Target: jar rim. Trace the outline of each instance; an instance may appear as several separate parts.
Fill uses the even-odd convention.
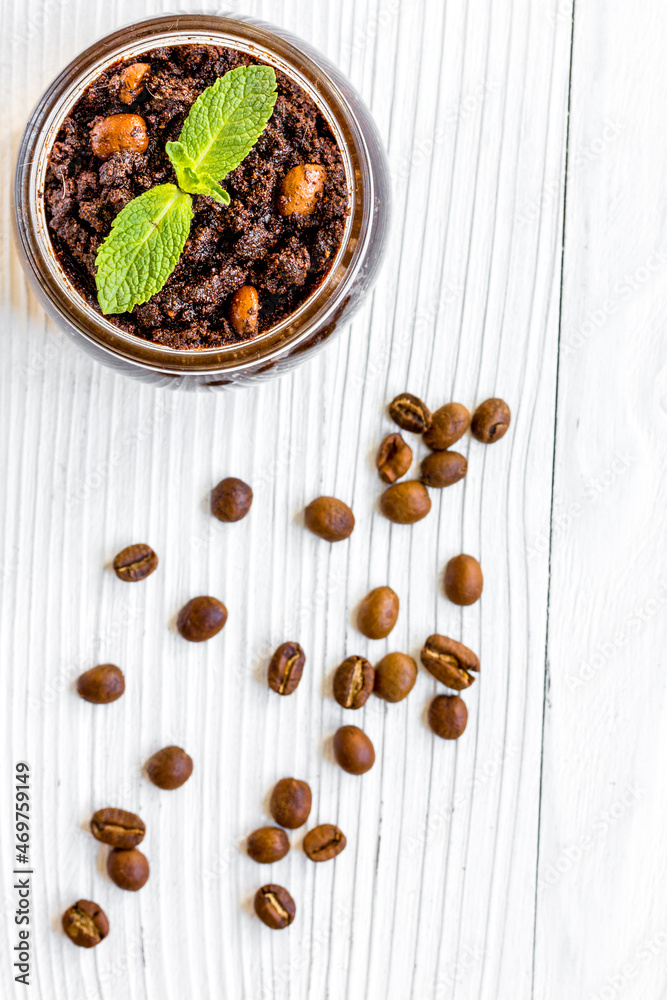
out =
[[[374,201],[374,183],[364,136],[351,104],[335,82],[336,69],[304,43],[294,45],[289,34],[251,19],[200,14],[154,17],[135,22],[98,40],[69,63],[44,93],[30,119],[23,138],[16,167],[15,194],[16,231],[20,247],[48,305],[74,329],[104,351],[140,367],[167,374],[204,374],[236,372],[264,363],[270,368],[283,354],[293,352],[319,328],[334,321],[363,262],[371,232]],[[97,312],[75,288],[59,263],[48,230],[44,200],[44,185],[49,155],[63,122],[90,83],[115,62],[163,45],[212,44],[247,52],[285,73],[308,94],[330,125],[343,159],[350,203],[343,239],[324,280],[294,312],[256,337],[243,342],[203,348],[175,348],[157,344],[121,329]]]

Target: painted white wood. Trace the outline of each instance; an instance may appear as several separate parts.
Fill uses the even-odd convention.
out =
[[[112,375],[79,353],[51,324],[26,288],[10,239],[12,160],[30,110],[49,80],[82,48],[117,25],[168,8],[161,1],[1,0],[1,172],[0,566],[1,780],[0,980],[3,996],[12,994],[12,765],[25,758],[33,768],[33,996],[93,1000],[204,997],[244,1000],[493,1000],[564,997],[661,997],[665,989],[663,876],[661,775],[664,607],[659,603],[666,381],[659,306],[665,243],[660,199],[664,15],[657,0],[629,9],[618,0],[576,6],[562,308],[561,271],[573,11],[569,0],[518,0],[502,4],[464,0],[261,0],[179,3],[181,9],[240,10],[282,25],[317,45],[348,74],[371,106],[389,152],[395,192],[394,236],[377,290],[347,332],[308,365],[277,382],[218,396],[159,392]],[[377,513],[373,454],[388,425],[384,404],[405,387],[437,406],[453,398],[472,407],[491,394],[506,397],[515,414],[511,434],[491,449],[465,439],[470,471],[464,483],[435,496],[431,517],[412,528],[392,526]],[[480,652],[483,674],[466,696],[471,718],[464,737],[454,745],[435,740],[425,724],[425,709],[437,687],[424,671],[406,702],[345,713],[330,697],[331,673],[347,653],[418,652],[432,630],[453,634]],[[314,867],[302,854],[300,831],[286,860],[261,869],[242,854],[243,837],[267,820],[266,799],[275,780],[289,773],[308,779],[315,793],[312,821],[337,821],[349,843],[337,862]],[[104,854],[84,827],[92,811],[107,803],[136,810],[145,818],[152,879],[140,894],[122,894],[104,875]],[[172,629],[175,612],[193,594],[211,592],[226,601],[231,615],[222,636],[201,647],[186,645]],[[332,493],[352,503],[358,523],[350,542],[331,547],[303,531],[299,512],[318,493]],[[352,625],[353,608],[368,589],[384,582],[399,591],[402,615],[389,641],[370,643]],[[111,917],[112,934],[91,954],[74,949],[58,930],[61,911],[80,896],[96,899]],[[440,571],[461,550],[480,556],[487,585],[480,605],[458,610],[440,592]],[[343,720],[364,726],[376,744],[377,766],[359,780],[332,764],[329,738]],[[160,792],[140,775],[143,761],[171,741],[185,746],[196,761],[193,779],[176,794]],[[266,662],[275,644],[298,638],[309,656],[304,678],[295,696],[280,700],[265,687]],[[106,710],[81,703],[71,686],[83,668],[117,661],[127,674],[127,695]],[[249,519],[233,526],[214,523],[205,509],[208,490],[226,474],[251,482],[256,497]],[[287,933],[271,933],[252,916],[252,893],[270,879],[290,888],[298,917]],[[116,550],[135,540],[148,540],[160,554],[160,570],[142,585],[124,586],[107,568]],[[600,646],[604,662],[580,688],[569,681]],[[638,971],[612,994],[601,992],[627,962]],[[575,864],[566,853],[587,833],[595,841]],[[604,835],[594,833],[605,811],[622,809]],[[618,286],[628,274],[639,287],[629,298]],[[628,640],[605,657],[618,627]],[[636,957],[638,945],[657,951],[649,962]],[[544,888],[558,862],[567,872]]]
[[[664,844],[667,798],[661,763],[665,756],[667,601],[664,516],[667,466],[664,445],[667,422],[667,352],[663,330],[667,240],[663,205],[667,138],[659,123],[667,75],[663,55],[667,16],[663,5],[649,3],[633,10],[614,0],[604,4],[578,4],[575,19],[555,483],[549,635],[549,692],[546,715],[539,876],[535,994],[548,1000],[573,995],[599,1000],[659,998],[667,995],[667,906],[661,888],[667,874]]]

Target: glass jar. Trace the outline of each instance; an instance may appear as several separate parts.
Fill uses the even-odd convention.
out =
[[[15,177],[15,236],[23,267],[37,295],[56,324],[101,362],[126,375],[156,384],[185,388],[212,388],[252,382],[282,373],[304,360],[352,317],[373,284],[387,242],[390,193],[386,158],[373,120],[363,101],[342,74],[314,49],[280,29],[251,19],[200,14],[176,14],[148,19],[120,29],[92,45],[66,67],[43,95],[30,119],[21,142]],[[294,313],[251,341],[219,347],[178,350],[149,342],[119,329],[88,305],[70,283],[54,253],[47,227],[43,196],[48,157],[63,121],[88,85],[111,64],[158,47],[191,43],[219,45],[248,52],[294,79],[309,95],[329,122],[342,153],[350,196],[350,213],[340,250],[325,280]]]

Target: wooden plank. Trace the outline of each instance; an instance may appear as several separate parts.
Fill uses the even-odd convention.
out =
[[[2,544],[0,643],[8,721],[0,736],[5,762],[24,757],[34,767],[35,995],[137,1000],[191,996],[304,1000],[528,997],[532,974],[548,565],[538,550],[549,539],[564,168],[571,24],[551,6],[516,0],[511,9],[461,0],[370,0],[312,4],[248,0],[244,11],[286,26],[319,46],[348,73],[371,106],[388,148],[395,191],[395,223],[388,259],[376,291],[346,333],[302,370],[254,389],[210,396],[163,393],[116,377],[87,360],[47,321],[27,290],[9,243],[7,184],[2,190],[2,328],[7,360],[0,373],[0,469],[0,536]],[[454,397],[472,407],[491,394],[507,397],[515,413],[512,433],[490,450],[468,438],[460,445],[471,465],[466,482],[435,497],[432,515],[412,529],[391,526],[374,509],[379,490],[371,456],[389,425],[383,407],[406,387],[437,406]],[[437,687],[423,670],[408,701],[392,707],[373,700],[353,718],[375,740],[377,764],[357,781],[331,763],[330,737],[347,716],[330,697],[331,673],[345,655],[417,650],[433,630],[452,634],[481,652],[483,675],[466,696],[471,722],[457,745],[436,741],[425,725],[425,709]],[[4,177],[30,107],[65,61],[104,31],[163,6],[155,0],[119,0],[114,4],[25,2],[30,31],[15,4],[1,0],[3,38],[12,40],[1,69],[10,114],[1,122]],[[244,835],[266,821],[266,795],[285,773],[305,777],[314,789],[313,821],[337,821],[349,840],[336,864],[312,866],[298,848],[268,872],[241,853]],[[94,808],[110,803],[139,811],[147,820],[151,881],[138,895],[121,894],[101,873],[102,855],[83,826]],[[187,647],[168,624],[192,594],[211,592],[228,602],[231,617],[222,637],[202,647]],[[57,930],[60,912],[81,895],[98,900],[112,919],[112,935],[95,953],[76,953]],[[306,533],[298,518],[304,504],[324,492],[352,503],[358,525],[349,543],[331,547]],[[389,641],[370,643],[352,628],[352,610],[371,585],[393,585],[402,599],[400,620]],[[482,604],[462,611],[447,603],[438,583],[446,560],[461,550],[480,556],[487,581]],[[81,669],[104,660],[121,664],[129,682],[123,701],[103,712],[77,700],[71,684]],[[141,764],[156,748],[172,742],[186,746],[196,762],[192,780],[174,796],[158,791],[141,776]],[[296,696],[280,701],[264,686],[266,662],[274,645],[292,637],[303,643],[309,666]],[[255,487],[253,513],[238,525],[212,524],[204,503],[212,484],[232,473]],[[252,893],[273,878],[287,885],[297,901],[298,918],[286,934],[272,935],[251,914]],[[138,538],[154,544],[161,569],[143,585],[126,589],[105,567],[118,549]],[[0,813],[0,854],[11,854],[10,817]],[[0,948],[0,979],[11,982],[9,947]],[[13,926],[5,909],[2,942],[11,943]]]
[[[664,757],[666,688],[663,651],[667,637],[664,506],[667,462],[664,450],[667,374],[667,356],[662,320],[667,251],[662,213],[662,170],[667,144],[661,122],[666,71],[663,54],[667,17],[663,4],[646,4],[634,9],[614,0],[603,5],[577,4],[575,22],[555,483],[549,637],[549,695],[547,699],[539,876],[535,995],[546,999],[573,996],[635,1000],[665,995],[665,906],[658,889],[666,876],[662,834],[667,800],[659,762]]]

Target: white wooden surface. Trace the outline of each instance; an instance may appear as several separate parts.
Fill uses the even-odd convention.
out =
[[[11,173],[21,130],[38,95],[65,62],[98,36],[131,19],[168,9],[160,0],[1,0],[2,94],[0,458],[1,868],[1,996],[25,995],[13,985],[12,764],[27,759],[33,769],[33,997],[76,999],[330,1000],[659,1000],[667,995],[665,607],[665,434],[667,382],[663,295],[667,261],[664,194],[667,11],[661,1],[571,0],[250,0],[230,6],[285,26],[318,46],[347,72],[372,108],[390,154],[396,209],[392,246],[376,292],[348,331],[300,371],[257,389],[213,396],[164,393],[116,377],[85,358],[54,328],[28,291],[10,242]],[[466,482],[435,497],[432,516],[413,528],[393,527],[378,515],[372,454],[388,425],[383,405],[405,387],[438,405],[453,398],[471,406],[495,393],[510,401],[515,419],[509,436],[491,449],[466,440],[470,469]],[[373,700],[353,718],[330,698],[331,670],[349,653],[413,652],[433,630],[457,636],[480,652],[484,672],[466,696],[471,721],[458,744],[436,741],[423,722],[435,685],[423,671],[410,698],[392,707]],[[349,844],[336,863],[313,866],[299,848],[272,869],[259,868],[242,853],[243,836],[266,821],[267,793],[287,773],[308,779],[314,792],[313,821],[337,821]],[[152,879],[140,894],[123,894],[104,876],[104,855],[85,828],[92,810],[108,803],[136,810],[145,818]],[[322,492],[350,501],[358,521],[350,542],[331,547],[306,533],[298,520],[304,504]],[[172,629],[177,608],[196,593],[214,593],[230,607],[222,636],[201,647],[186,645]],[[402,611],[390,641],[369,644],[351,625],[353,607],[369,588],[385,582],[399,591]],[[94,953],[75,950],[58,930],[61,911],[81,896],[97,900],[110,916],[112,934]],[[445,560],[462,550],[480,556],[487,584],[481,604],[461,611],[443,599],[438,582]],[[331,761],[330,737],[342,720],[363,725],[376,744],[377,766],[361,780],[345,775]],[[194,778],[179,793],[160,793],[141,776],[141,764],[156,748],[175,741],[195,758]],[[267,654],[290,637],[307,649],[308,669],[295,697],[279,700],[264,685]],[[128,680],[125,698],[105,710],[81,702],[71,688],[80,671],[105,660],[121,664]],[[240,475],[256,489],[252,514],[239,525],[221,526],[206,513],[206,493],[224,475]],[[297,919],[287,933],[271,933],[252,916],[252,893],[270,879],[288,886],[298,905]],[[160,571],[140,586],[124,586],[107,568],[116,550],[137,539],[149,541],[160,554]],[[223,9],[192,0],[181,9]]]

